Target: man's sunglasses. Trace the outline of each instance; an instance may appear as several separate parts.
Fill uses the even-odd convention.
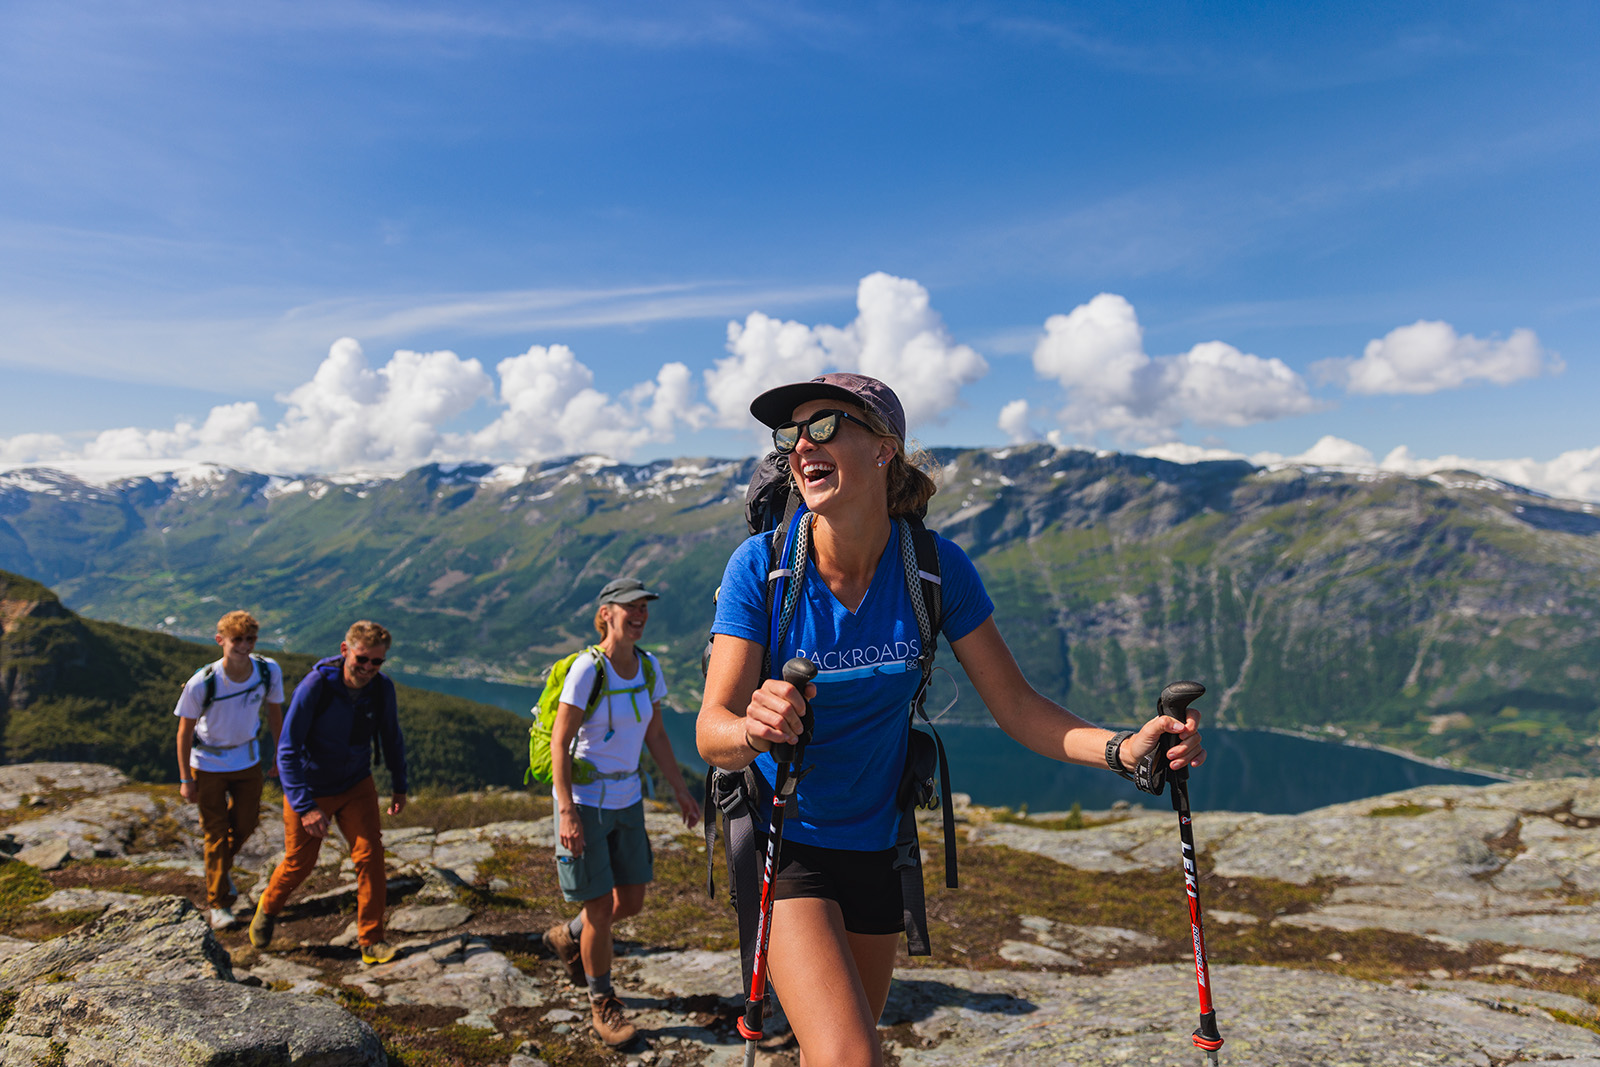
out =
[[[357,664],[364,666],[370,664],[376,667],[382,666],[385,661],[385,657],[372,657],[360,655],[356,655],[354,658]]]
[[[834,438],[843,420],[853,422],[872,432],[876,433],[866,422],[841,410],[826,409],[816,413],[807,420],[785,423],[773,429],[772,436],[774,446],[779,453],[789,454],[797,447],[802,433],[814,444],[822,444]]]

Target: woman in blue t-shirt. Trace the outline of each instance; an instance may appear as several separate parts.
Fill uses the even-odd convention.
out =
[[[893,866],[898,813],[894,797],[906,756],[908,708],[920,681],[920,637],[906,585],[895,518],[922,514],[936,486],[906,457],[904,408],[886,384],[861,374],[837,373],[767,391],[753,401],[751,412],[769,427],[805,504],[811,548],[792,622],[770,660],[774,674],[792,656],[805,656],[820,667],[805,695],[812,700],[815,732],[806,750],[807,773],[787,821],[776,884],[768,968],[807,1063],[876,1065],[883,1061],[875,1026],[887,999],[903,919],[899,877]],[[1088,723],[1036,692],[1023,676],[992,619],[993,607],[967,554],[953,543],[937,537],[943,607],[942,633],[999,726],[1028,748],[1057,760],[1102,767],[1113,757],[1130,770],[1167,732],[1178,734],[1168,758],[1172,769],[1198,765],[1205,759],[1193,709],[1185,723],[1159,715],[1113,746],[1114,733]],[[782,680],[761,677],[765,648],[774,630],[766,603],[767,537],[749,538],[729,560],[720,590],[705,695],[696,730],[700,754],[715,767],[738,771],[753,762],[770,787],[776,776],[770,745],[797,742],[804,706],[800,692]]]

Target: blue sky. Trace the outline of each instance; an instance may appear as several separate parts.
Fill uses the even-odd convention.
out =
[[[431,458],[532,459],[594,446],[629,458],[748,453],[759,441],[738,410],[754,388],[836,367],[877,370],[902,390],[924,443],[996,445],[1032,437],[1186,457],[1207,450],[1419,469],[1461,461],[1556,492],[1600,500],[1600,433],[1591,412],[1600,390],[1600,9],[1591,4],[564,4],[6,3],[0,16],[0,463],[204,459],[282,469],[394,468]]]

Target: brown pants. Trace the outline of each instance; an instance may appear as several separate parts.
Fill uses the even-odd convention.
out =
[[[242,770],[221,772],[193,771],[196,784],[196,799],[204,836],[204,861],[208,902],[211,907],[231,907],[237,897],[230,889],[230,873],[234,858],[257,827],[264,776],[258,766]]]
[[[315,805],[336,824],[349,845],[357,877],[357,921],[359,942],[365,946],[385,939],[383,921],[386,904],[386,877],[380,824],[379,799],[374,780],[369,776],[356,786],[340,794],[315,798]],[[323,840],[305,831],[300,818],[284,798],[285,858],[275,870],[261,900],[260,909],[272,915],[281,911],[290,896],[314,870]]]

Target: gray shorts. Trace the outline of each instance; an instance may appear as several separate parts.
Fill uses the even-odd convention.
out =
[[[556,858],[560,888],[566,902],[584,902],[609,894],[615,886],[642,885],[653,882],[653,853],[645,828],[642,800],[622,809],[605,809],[582,805],[577,806],[584,833],[585,846],[582,855],[574,856],[557,841]]]

